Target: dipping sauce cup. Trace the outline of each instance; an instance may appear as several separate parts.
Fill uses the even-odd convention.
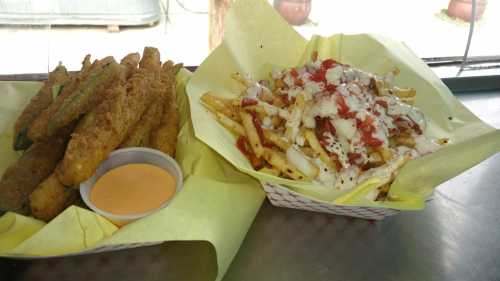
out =
[[[83,200],[90,209],[106,218],[118,226],[122,226],[135,220],[139,219],[167,206],[175,197],[182,187],[183,179],[182,171],[174,159],[158,150],[140,147],[133,147],[113,151],[106,160],[102,162],[92,177],[80,184],[80,193]]]

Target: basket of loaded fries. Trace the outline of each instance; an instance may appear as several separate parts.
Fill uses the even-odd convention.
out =
[[[258,179],[272,204],[278,206],[344,215],[368,219],[380,219],[403,210],[421,210],[436,186],[476,164],[499,149],[498,131],[483,123],[463,106],[433,72],[403,44],[377,35],[348,35],[338,34],[328,38],[315,36],[308,42],[271,11],[262,12],[273,32],[255,21],[242,21],[243,14],[228,18],[229,23],[244,29],[243,36],[231,30],[227,33],[223,44],[211,54],[199,68],[187,87],[194,127],[195,135],[219,153],[238,169]],[[240,3],[251,11],[256,6]],[[258,34],[250,30],[265,30]]]

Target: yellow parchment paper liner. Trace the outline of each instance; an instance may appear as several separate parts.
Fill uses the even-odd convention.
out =
[[[190,81],[187,87],[195,134],[198,138],[215,150],[238,169],[260,180],[283,185],[298,192],[307,197],[331,204],[344,205],[382,207],[406,210],[422,209],[425,200],[436,186],[478,163],[500,150],[500,133],[480,120],[462,105],[426,64],[413,53],[402,43],[372,34],[347,35],[339,34],[326,38],[315,36],[308,42],[296,32],[263,0],[242,0],[234,3],[227,16],[226,31],[223,43],[201,64]],[[226,97],[236,96],[242,89],[240,85],[230,78],[231,73],[238,72],[251,75],[255,80],[268,79],[272,67],[290,67],[300,65],[309,60],[313,51],[318,51],[320,58],[333,58],[339,61],[372,73],[385,74],[396,67],[402,72],[397,77],[395,83],[399,86],[414,87],[417,91],[416,105],[424,112],[428,121],[428,127],[425,134],[435,138],[448,137],[452,144],[437,152],[410,162],[401,170],[390,191],[391,201],[375,202],[366,198],[368,193],[378,186],[379,179],[372,179],[351,190],[339,191],[313,183],[288,180],[254,171],[249,163],[235,146],[235,137],[218,123],[212,115],[201,105],[200,98],[208,90]]]
[[[68,208],[57,217],[47,224],[12,212],[0,217],[0,256],[23,258],[67,255],[98,247],[128,244],[132,245],[165,241],[191,241],[196,244],[181,251],[178,242],[169,252],[173,263],[177,255],[207,258],[207,263],[214,264],[213,275],[221,279],[237,251],[257,212],[264,198],[264,194],[256,180],[238,171],[229,163],[207,146],[195,138],[191,124],[185,86],[192,74],[186,70],[182,70],[178,76],[178,102],[181,115],[181,129],[178,140],[177,151],[177,159],[184,173],[184,187],[168,207],[149,216],[118,229],[114,225],[91,211],[74,206]],[[11,150],[13,122],[30,98],[42,84],[34,82],[0,82],[0,174],[19,156]],[[205,255],[207,247],[210,253]]]

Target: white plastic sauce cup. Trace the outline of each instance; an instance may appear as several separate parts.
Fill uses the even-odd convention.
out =
[[[158,150],[140,147],[119,149],[112,152],[105,161],[100,164],[93,176],[86,181],[80,184],[80,192],[82,199],[90,209],[109,220],[118,226],[121,226],[151,214],[169,205],[169,204],[182,188],[183,180],[182,172],[176,161],[169,156]],[[98,179],[107,172],[112,169],[128,164],[135,164],[141,163],[154,165],[165,170],[173,176],[176,182],[174,195],[158,208],[147,212],[134,214],[121,215],[110,213],[98,208],[91,202],[90,197],[91,191]]]

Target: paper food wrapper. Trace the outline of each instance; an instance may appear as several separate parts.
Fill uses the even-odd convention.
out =
[[[314,37],[308,42],[291,27],[263,0],[254,1],[236,1],[227,15],[225,39],[198,68],[187,87],[195,135],[225,158],[238,169],[262,181],[285,186],[307,198],[332,205],[378,207],[405,210],[423,209],[425,200],[437,185],[455,176],[500,150],[500,132],[481,121],[462,105],[427,65],[402,43],[372,34],[349,35],[337,34],[327,38]],[[313,183],[288,180],[254,171],[248,161],[235,146],[236,138],[229,131],[219,124],[209,111],[204,108],[200,101],[201,96],[209,90],[223,97],[234,97],[242,91],[242,86],[229,76],[237,72],[251,75],[255,80],[268,79],[273,67],[291,67],[303,64],[309,60],[313,51],[318,52],[320,58],[331,58],[369,72],[380,74],[386,73],[397,67],[401,71],[394,82],[401,87],[413,87],[417,90],[416,106],[424,112],[428,122],[428,127],[425,134],[433,138],[449,138],[451,144],[432,154],[411,161],[403,167],[392,186],[390,192],[391,201],[377,202],[367,199],[367,195],[377,187],[379,180],[374,178],[351,190],[339,191]]]
[[[178,76],[178,102],[181,115],[181,129],[178,140],[177,151],[177,159],[184,173],[184,187],[169,206],[149,216],[127,225],[119,229],[105,219],[93,212],[74,206],[70,207],[47,224],[12,212],[0,217],[0,256],[19,258],[37,258],[50,256],[73,255],[135,247],[161,243],[165,241],[192,241],[200,247],[189,247],[194,253],[183,254],[202,257],[208,246],[211,253],[210,257],[216,261],[207,261],[207,263],[216,264],[213,276],[222,277],[240,246],[264,198],[264,193],[256,180],[236,170],[233,166],[204,144],[195,138],[191,124],[187,99],[184,91],[186,83],[192,75],[183,69]],[[11,149],[12,139],[13,123],[31,97],[40,89],[41,83],[31,82],[0,82],[0,174],[20,156]]]

